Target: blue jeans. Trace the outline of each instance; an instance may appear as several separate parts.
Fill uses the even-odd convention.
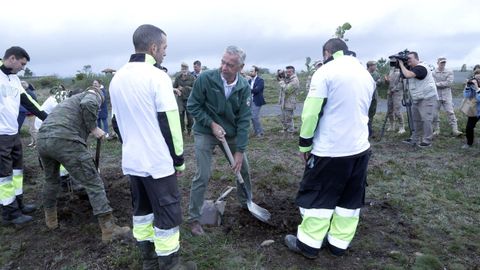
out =
[[[260,118],[260,114],[261,106],[258,106],[253,103],[252,103],[251,107],[252,117],[252,122],[255,134],[256,135],[263,134],[264,132],[263,128],[261,124]]]
[[[108,119],[106,118],[98,118],[97,121],[97,126],[103,130],[104,132],[109,133],[108,123]],[[102,125],[103,123],[103,127],[102,129]]]

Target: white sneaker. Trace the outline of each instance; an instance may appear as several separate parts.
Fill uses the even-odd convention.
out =
[[[400,127],[399,132],[398,130],[398,134],[404,134],[406,132],[404,128],[405,127]]]
[[[463,144],[461,148],[464,149],[468,149],[472,148],[472,145],[464,144],[464,146]]]

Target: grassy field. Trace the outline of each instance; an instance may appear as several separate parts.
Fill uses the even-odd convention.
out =
[[[266,129],[265,138],[251,138],[248,153],[254,190],[254,201],[272,213],[272,225],[262,224],[240,208],[233,194],[228,196],[223,226],[206,228],[207,236],[194,238],[183,224],[181,228],[181,254],[184,259],[196,261],[200,269],[480,269],[480,146],[476,141],[472,149],[461,149],[465,138],[454,138],[445,133],[436,137],[431,148],[417,150],[400,142],[408,136],[387,132],[381,142],[371,140],[373,154],[368,169],[367,203],[362,209],[357,233],[346,256],[337,259],[322,249],[317,260],[307,260],[290,252],[283,244],[285,234],[295,232],[301,217],[293,201],[303,172],[303,165],[298,155],[296,137],[287,137],[279,133],[280,123],[276,117],[261,119]],[[44,223],[42,210],[34,212],[35,221],[20,227],[0,226],[0,269],[141,269],[141,262],[133,241],[115,242],[109,245],[101,244],[99,227],[84,194],[63,194],[59,198],[59,214],[60,230],[48,231]],[[120,167],[121,147],[117,141],[107,141],[102,144],[101,172],[111,204],[120,224],[131,224],[131,204],[127,178],[122,175]],[[41,204],[42,175],[35,149],[24,147],[25,178],[38,184],[25,184],[25,195],[28,201]],[[226,160],[217,148],[207,198],[215,199],[226,186],[234,185],[234,178],[228,167]],[[185,140],[186,170],[184,177],[179,178],[184,216],[188,206],[189,186],[195,170],[195,161],[193,151],[193,138],[187,136]],[[384,114],[378,113],[373,126],[379,131]],[[464,131],[466,118],[458,112],[459,128]],[[259,244],[269,239],[276,241],[272,245],[263,247]],[[442,131],[448,131],[446,120],[442,114]],[[274,98],[274,87],[269,87],[268,99]],[[24,129],[22,136],[25,145],[30,141]],[[90,140],[92,154],[95,148],[94,140]]]

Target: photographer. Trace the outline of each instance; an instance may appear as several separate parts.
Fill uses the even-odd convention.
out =
[[[461,147],[464,148],[468,148],[472,147],[474,138],[474,129],[476,125],[480,118],[480,91],[479,86],[480,88],[480,69],[474,70],[474,77],[468,81],[465,87],[464,92],[464,99],[476,100],[475,104],[476,108],[475,109],[476,115],[473,116],[469,115],[468,116],[466,127],[466,133],[467,143]]]
[[[417,141],[419,147],[431,147],[433,135],[432,126],[432,122],[437,106],[437,101],[438,99],[435,81],[430,70],[427,68],[426,64],[420,62],[417,52],[409,52],[408,54],[407,63],[410,68],[410,70],[405,67],[405,64],[397,58],[398,64],[404,77],[408,79],[408,83],[412,101],[412,114],[414,125],[414,129],[410,138],[403,141],[404,142],[413,145],[417,145]]]

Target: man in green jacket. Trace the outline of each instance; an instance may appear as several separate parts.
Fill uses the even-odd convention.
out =
[[[251,97],[249,84],[239,73],[243,68],[246,55],[243,50],[235,46],[228,46],[221,61],[221,68],[202,72],[195,83],[187,104],[188,111],[193,115],[195,122],[193,127],[195,144],[195,153],[197,170],[192,182],[190,195],[189,212],[189,221],[193,235],[202,235],[204,232],[199,222],[204,196],[211,173],[211,167],[212,151],[216,145],[222,146],[220,142],[226,140],[234,156],[234,163],[232,167],[235,173],[240,172],[245,182],[247,192],[251,192],[248,161],[245,152],[247,146],[251,115],[250,107]],[[242,188],[238,186],[237,191],[238,198],[242,206],[246,208],[246,197],[242,192]]]

